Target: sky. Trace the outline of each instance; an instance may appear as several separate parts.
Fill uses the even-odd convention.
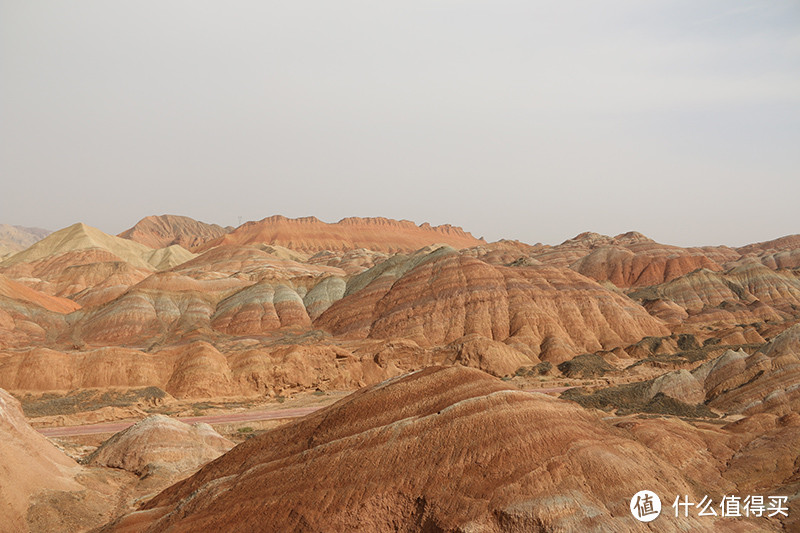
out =
[[[162,0],[158,2],[91,0],[77,2],[0,0],[0,222],[55,230],[80,221],[115,234],[151,214],[178,214],[228,226],[277,214],[293,217],[312,215],[330,223],[349,216],[377,216],[459,226],[490,241],[505,238],[556,244],[586,230],[613,235],[636,229],[660,242],[679,245],[744,244],[800,232],[800,5],[799,1],[677,0],[536,1],[408,0],[401,2],[337,1]]]

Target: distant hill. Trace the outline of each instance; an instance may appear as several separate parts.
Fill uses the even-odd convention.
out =
[[[449,225],[433,226],[427,223],[419,225],[407,220],[396,220],[384,218],[346,218],[336,223],[325,223],[314,217],[292,219],[278,215],[255,222],[247,222],[232,232],[199,246],[196,251],[203,251],[219,245],[232,244],[263,244],[276,245],[302,252],[313,253],[325,250],[344,251],[362,248],[383,252],[411,252],[432,244],[443,243],[458,249],[484,244],[483,239],[478,239],[459,227]]]
[[[160,216],[149,216],[141,220],[131,228],[119,234],[119,237],[137,242],[153,248],[162,248],[173,245],[179,245],[189,250],[199,247],[207,242],[218,238],[235,229],[231,227],[224,227],[214,224],[209,224],[195,220],[189,217],[173,215],[162,215]]]
[[[39,228],[34,228],[4,224],[0,224],[0,258],[25,249],[50,234],[51,231]]]

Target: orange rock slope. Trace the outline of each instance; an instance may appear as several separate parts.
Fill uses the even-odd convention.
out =
[[[0,349],[41,344],[53,341],[67,329],[67,322],[65,314],[80,308],[80,305],[70,300],[60,298],[39,292],[19,283],[13,281],[0,274]]]

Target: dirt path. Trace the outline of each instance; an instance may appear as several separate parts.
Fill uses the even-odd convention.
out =
[[[524,389],[525,392],[536,392],[546,394],[559,394],[565,391],[576,387],[572,386],[567,386],[565,387],[539,388],[533,389]]]
[[[181,421],[190,424],[201,422],[212,424],[234,423],[295,418],[305,416],[327,406],[327,404],[309,407],[277,409],[273,410],[254,410],[228,414],[188,417],[177,418]],[[112,422],[72,426],[41,428],[36,429],[46,437],[67,437],[105,433],[110,434],[119,432],[133,425],[137,421],[121,421],[119,422]],[[572,387],[556,387],[554,388],[528,389],[524,392],[536,392],[548,394],[560,393]]]

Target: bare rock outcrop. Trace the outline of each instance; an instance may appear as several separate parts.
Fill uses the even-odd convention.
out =
[[[39,304],[44,302],[48,307],[63,308],[69,304],[62,304],[58,299],[48,300],[46,296],[28,293],[20,294],[16,287],[6,285],[6,289],[11,289],[14,298],[0,294],[0,349],[6,348],[35,346],[54,342],[57,336],[66,331],[68,327],[66,316],[61,312],[52,311]]]
[[[302,298],[309,317],[313,320],[317,318],[335,302],[341,299],[344,295],[346,290],[347,284],[344,278],[331,276],[318,283]]]
[[[756,254],[764,252],[776,252],[800,249],[800,234],[786,236],[771,240],[747,245],[737,248],[738,252],[743,255],[754,253]]]
[[[701,267],[720,270],[722,265],[740,258],[740,253],[731,248],[723,246],[688,248],[660,244],[637,232],[633,231],[613,237],[590,232],[583,233],[556,246],[542,248],[528,257],[553,266],[569,267],[597,281],[608,281],[619,287],[642,287],[662,283]]]
[[[75,302],[68,299],[49,295],[32,289],[26,285],[16,282],[0,274],[0,296],[17,301],[38,306],[53,312],[67,314],[80,308],[81,306]]]
[[[384,261],[389,257],[388,253],[371,250],[364,248],[359,249],[344,251],[346,252],[326,250],[319,252],[308,258],[308,263],[313,264],[322,264],[339,268],[343,270],[347,275],[354,275],[362,272]]]
[[[286,281],[299,279],[318,280],[326,276],[345,276],[344,270],[336,267],[306,262],[305,256],[289,250],[274,246],[260,245],[221,245],[206,252],[174,269],[174,272],[197,279],[211,279],[232,278],[254,282],[261,281]]]
[[[177,291],[142,288],[136,288],[130,290],[118,298],[102,306],[81,311],[77,315],[70,332],[64,339],[75,339],[92,346],[114,345],[147,346],[157,342],[171,341],[188,338],[193,334],[204,334],[210,331],[210,318],[215,309],[216,298],[204,292],[194,291]]]

